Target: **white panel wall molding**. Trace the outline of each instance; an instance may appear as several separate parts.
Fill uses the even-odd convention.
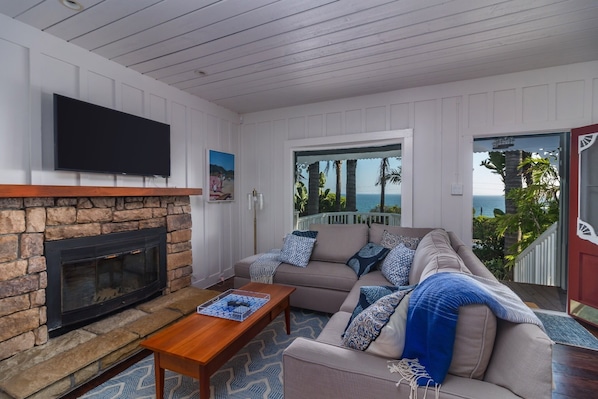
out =
[[[310,140],[306,130],[306,118],[320,114],[325,117],[323,137],[339,136],[334,139],[340,143],[356,134],[363,134],[371,127],[385,126],[385,129],[413,129],[413,155],[414,159],[413,184],[413,224],[417,226],[438,226],[455,231],[469,243],[471,239],[471,227],[472,141],[474,137],[488,137],[511,134],[550,133],[598,122],[598,61],[583,63],[416,88],[258,112],[243,115],[245,123],[260,123],[277,120],[287,121],[289,126],[274,130],[274,134],[291,142],[302,139]],[[464,188],[463,197],[451,196],[450,188],[452,183],[462,184]],[[272,171],[263,171],[267,176],[250,176],[255,181],[272,178]],[[285,202],[286,209],[277,210],[279,217],[287,217],[291,205]],[[282,181],[274,178],[274,186],[284,185],[290,178],[287,173]],[[257,157],[269,156],[258,148],[254,150]],[[285,146],[285,168],[290,160],[288,150]],[[253,135],[243,127],[243,134]],[[252,137],[243,137],[248,143]]]
[[[3,73],[0,79],[0,139],[6,145],[0,147],[0,183],[20,184],[177,187],[202,187],[204,176],[205,149],[208,143],[214,143],[222,150],[239,153],[238,114],[222,107],[162,83],[3,15],[0,15],[0,51]],[[171,124],[171,137],[172,175],[171,179],[55,171],[53,167],[53,92]],[[205,222],[205,208],[200,198],[193,198],[192,210],[194,247],[193,284],[199,287],[206,287],[218,282],[221,276],[230,277],[232,273],[232,261],[239,252],[236,222],[238,202],[226,207],[218,207],[209,210],[216,223]],[[206,262],[203,241],[207,231],[214,235],[210,242],[220,243],[217,251],[211,251],[217,261]]]

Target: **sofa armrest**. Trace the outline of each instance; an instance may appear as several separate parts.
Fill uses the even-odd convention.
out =
[[[391,374],[387,366],[386,360],[363,352],[303,338],[297,338],[283,352],[284,384],[284,399],[323,398],[360,398],[396,397],[397,392],[396,382],[401,378],[396,374]]]
[[[397,387],[397,383],[402,377],[398,374],[390,373],[387,360],[367,353],[303,338],[296,338],[283,352],[284,399],[325,398],[359,399],[368,398],[389,398],[406,399],[410,398],[411,390],[407,382],[403,380]],[[478,380],[454,376],[449,374],[443,382],[439,397],[443,399],[485,398],[490,399],[517,398],[513,393],[502,387]],[[426,387],[418,387],[417,397],[426,397]],[[434,397],[434,392],[428,392],[428,397]]]
[[[521,397],[530,398],[552,398],[552,347],[554,343],[549,338],[538,326],[530,324],[517,324],[497,319],[497,332],[492,357],[488,366],[484,380],[507,388]]]

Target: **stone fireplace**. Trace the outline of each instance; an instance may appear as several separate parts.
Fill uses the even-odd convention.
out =
[[[55,285],[50,283],[50,273],[55,273],[48,269],[47,249],[59,241],[83,240],[114,235],[120,238],[120,234],[162,230],[165,242],[163,253],[158,254],[153,250],[140,247],[103,254],[101,259],[106,259],[102,267],[109,271],[101,275],[103,279],[114,279],[113,283],[119,281],[126,272],[129,280],[156,280],[158,288],[154,291],[167,295],[190,285],[192,272],[190,195],[202,194],[200,189],[133,188],[0,185],[0,326],[0,360],[8,358],[18,353],[46,343],[54,326],[48,307],[56,299]],[[167,261],[161,282],[159,271],[145,270],[146,266],[139,266],[139,255],[135,261],[135,265],[124,270],[112,259],[138,255],[137,250],[143,251],[143,258],[163,255]],[[140,298],[129,299],[101,297],[101,292],[95,301],[112,306],[115,302],[144,300]],[[93,279],[83,278],[86,284],[92,284]],[[112,290],[108,289],[102,293],[113,295]],[[140,296],[152,296],[146,292]]]

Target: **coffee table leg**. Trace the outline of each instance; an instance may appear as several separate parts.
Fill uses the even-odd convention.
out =
[[[289,303],[285,309],[285,315],[286,329],[287,335],[290,335],[291,332],[290,327],[290,305]]]
[[[165,370],[160,367],[160,356],[158,353],[154,353],[154,365],[155,373],[156,395],[156,399],[163,399],[164,395],[164,384]]]
[[[205,367],[201,366],[199,368],[199,390],[200,396],[199,394],[200,399],[209,399],[210,397],[210,376]]]

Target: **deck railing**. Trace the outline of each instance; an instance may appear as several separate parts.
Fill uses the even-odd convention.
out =
[[[328,212],[318,214],[300,217],[296,215],[295,220],[295,229],[300,230],[308,230],[311,224],[367,224],[376,223],[394,226],[400,226],[401,215],[394,213],[360,212]]]
[[[556,263],[557,259],[556,255],[557,241],[557,223],[555,222],[539,237],[516,258],[514,268],[514,281],[517,282],[554,286],[556,283]]]

